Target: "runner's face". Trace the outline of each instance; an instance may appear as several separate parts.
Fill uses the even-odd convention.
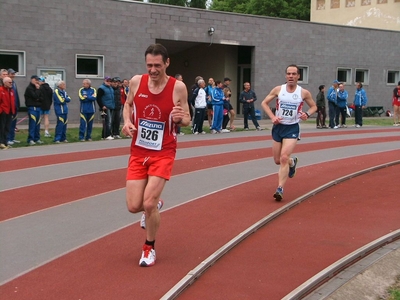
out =
[[[149,54],[147,54],[146,59],[146,65],[148,72],[149,75],[151,79],[152,80],[156,81],[160,79],[164,76],[166,75],[166,68],[168,67],[169,63],[169,58],[166,63],[164,63],[161,55],[156,55],[156,56]]]
[[[286,78],[287,84],[291,85],[296,84],[300,76],[297,72],[298,72],[296,67],[288,67],[286,71]]]

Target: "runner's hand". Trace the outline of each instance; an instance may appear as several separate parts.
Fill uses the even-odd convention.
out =
[[[133,136],[133,132],[137,130],[135,126],[130,122],[125,124],[124,125],[122,129],[123,134],[126,136],[128,136],[132,138]]]

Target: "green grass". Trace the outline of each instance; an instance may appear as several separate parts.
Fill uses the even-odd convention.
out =
[[[393,118],[391,117],[370,117],[368,118],[364,117],[363,120],[363,125],[385,126],[393,126]],[[355,120],[354,117],[352,117],[346,119],[346,124],[347,126],[351,126],[355,124]],[[313,118],[306,121],[307,124],[311,124],[309,123],[315,124],[316,120]],[[328,118],[326,123],[328,124]]]
[[[363,118],[364,125],[385,126],[393,126],[393,119],[388,117],[374,117],[372,118]],[[28,146],[26,141],[27,141],[28,129],[20,129],[20,131],[16,133],[16,139],[22,142],[19,144],[15,144],[11,147],[15,148],[24,147]],[[67,139],[70,143],[79,142],[79,128],[72,127],[67,129]],[[101,140],[101,133],[102,129],[100,124],[95,124],[93,128],[92,135],[92,140],[97,141]],[[41,131],[41,139],[45,144],[34,146],[41,146],[53,144],[54,130],[55,129],[51,129],[50,133],[53,137],[49,138],[44,137],[44,130]],[[191,134],[191,127],[182,127],[180,131],[186,134]],[[346,122],[349,127],[354,125],[354,118],[348,118]],[[204,122],[203,130],[208,133],[210,133],[210,129],[209,126],[206,126],[207,122]],[[315,118],[306,121],[307,124],[315,124]],[[236,127],[235,132],[239,132],[245,130],[240,127]]]
[[[22,143],[12,145],[13,148],[25,147],[28,146],[27,142],[28,130],[26,129],[20,129],[16,134],[15,139],[21,142]],[[79,142],[79,128],[68,128],[67,131],[67,139],[69,143]],[[44,143],[40,145],[38,144],[34,146],[41,146],[54,144],[53,139],[54,141],[54,129],[50,129],[49,132],[50,133],[52,137],[44,137],[44,130],[41,130],[41,139]],[[102,128],[100,127],[94,127],[92,131],[92,139],[93,141],[97,141],[101,140],[101,136]]]
[[[400,300],[400,276],[397,276],[396,281],[396,283],[389,288],[388,291],[388,295],[387,300]]]

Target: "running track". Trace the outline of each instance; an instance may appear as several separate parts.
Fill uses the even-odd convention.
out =
[[[354,172],[399,159],[400,134],[398,128],[370,128],[359,130],[332,131],[304,129],[295,152],[300,158],[298,175],[287,183],[284,202],[273,202],[272,195],[276,187],[276,167],[271,160],[270,132],[241,132],[223,135],[187,136],[180,138],[173,178],[167,185],[163,194],[166,204],[162,211],[162,223],[156,245],[158,258],[156,266],[144,269],[137,266],[144,234],[137,224],[140,215],[131,215],[125,210],[124,195],[124,182],[129,140],[35,147],[0,152],[0,239],[1,243],[0,262],[0,295],[6,299],[159,299],[183,277],[210,255],[238,234],[270,213],[309,191],[330,181]],[[279,217],[246,240],[221,259],[181,295],[178,299],[279,299],[330,264],[374,239],[400,227],[398,193],[398,187],[389,183],[400,170],[398,165],[351,179],[315,196]]]

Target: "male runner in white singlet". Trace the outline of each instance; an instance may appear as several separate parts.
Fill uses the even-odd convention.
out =
[[[296,168],[298,157],[290,157],[298,141],[300,131],[299,124],[300,120],[307,120],[310,116],[317,111],[317,107],[309,91],[297,85],[300,75],[299,68],[295,65],[291,65],[286,68],[286,84],[274,87],[261,104],[264,110],[274,124],[272,129],[273,145],[272,149],[275,163],[280,166],[278,174],[278,187],[273,197],[278,201],[283,200],[283,188],[288,177],[293,178],[296,172]],[[276,109],[275,116],[268,104],[276,98]],[[301,110],[305,101],[309,108],[306,113]]]

